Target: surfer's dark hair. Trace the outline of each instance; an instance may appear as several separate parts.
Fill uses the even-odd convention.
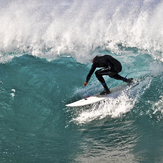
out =
[[[92,63],[96,62],[94,61],[100,56],[97,56],[93,58]]]

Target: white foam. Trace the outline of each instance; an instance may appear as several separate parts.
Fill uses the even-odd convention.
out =
[[[47,0],[46,3],[42,0],[41,1],[35,0],[28,0],[24,2],[23,0],[18,0],[14,1],[7,1],[2,3],[0,18],[1,23],[0,34],[0,51],[5,52],[19,51],[20,53],[24,51],[34,56],[55,59],[57,55],[66,54],[70,55],[82,63],[89,60],[92,53],[96,48],[101,47],[101,49],[107,49],[117,53],[120,52],[117,44],[121,43],[125,46],[135,47],[153,52],[151,57],[159,59],[163,58],[162,51],[163,53],[163,42],[162,38],[163,34],[163,27],[161,22],[163,21],[162,10],[163,2],[151,1],[132,1],[124,2],[120,0],[102,1],[93,0],[89,1],[57,1]],[[157,51],[161,52],[160,55],[156,54]]]
[[[74,121],[78,124],[85,124],[97,119],[102,119],[107,117],[112,118],[117,118],[124,115],[130,111],[134,108],[135,104],[144,93],[150,86],[151,82],[152,79],[149,77],[140,82],[139,84],[135,86],[130,89],[127,89],[118,94],[118,95],[101,102],[93,105],[88,108],[84,109],[79,108],[81,109],[78,111],[76,110],[75,114],[72,120],[73,121]]]
[[[84,110],[86,111],[81,112],[77,118],[74,118],[74,121],[77,121],[77,123],[87,123],[97,119],[102,119],[108,116],[112,117],[110,118],[115,118],[120,116],[126,113],[132,109],[135,103],[133,99],[128,97],[126,94],[122,94],[122,95],[117,98],[118,99],[110,98],[108,100],[104,101],[97,105],[91,106],[93,107],[88,110]]]

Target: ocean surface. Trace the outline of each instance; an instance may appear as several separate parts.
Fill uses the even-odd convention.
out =
[[[0,11],[0,107],[0,163],[118,163],[163,163],[163,22],[163,0],[157,0],[83,0],[29,0],[25,1],[21,0],[1,0]],[[64,105],[88,96],[98,93],[104,89],[93,74],[87,87],[83,87],[87,75],[91,67],[91,59],[97,55],[101,56],[105,54],[111,55],[122,63],[123,69],[119,74],[140,81],[137,85],[128,90],[122,91],[115,97],[90,106],[71,108]],[[121,85],[124,82],[115,80],[105,76],[109,88]]]

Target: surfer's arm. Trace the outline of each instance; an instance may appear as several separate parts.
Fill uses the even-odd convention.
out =
[[[88,83],[89,82],[84,82],[84,86],[86,86]]]
[[[93,64],[89,73],[86,78],[86,80],[84,84],[85,87],[88,83],[92,75],[96,68],[96,66],[97,65]]]

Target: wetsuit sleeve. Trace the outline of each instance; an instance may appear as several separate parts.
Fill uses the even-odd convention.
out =
[[[86,82],[88,82],[90,80],[91,76],[95,70],[96,69],[96,65],[94,64],[93,63],[89,73],[88,74],[86,78]]]

